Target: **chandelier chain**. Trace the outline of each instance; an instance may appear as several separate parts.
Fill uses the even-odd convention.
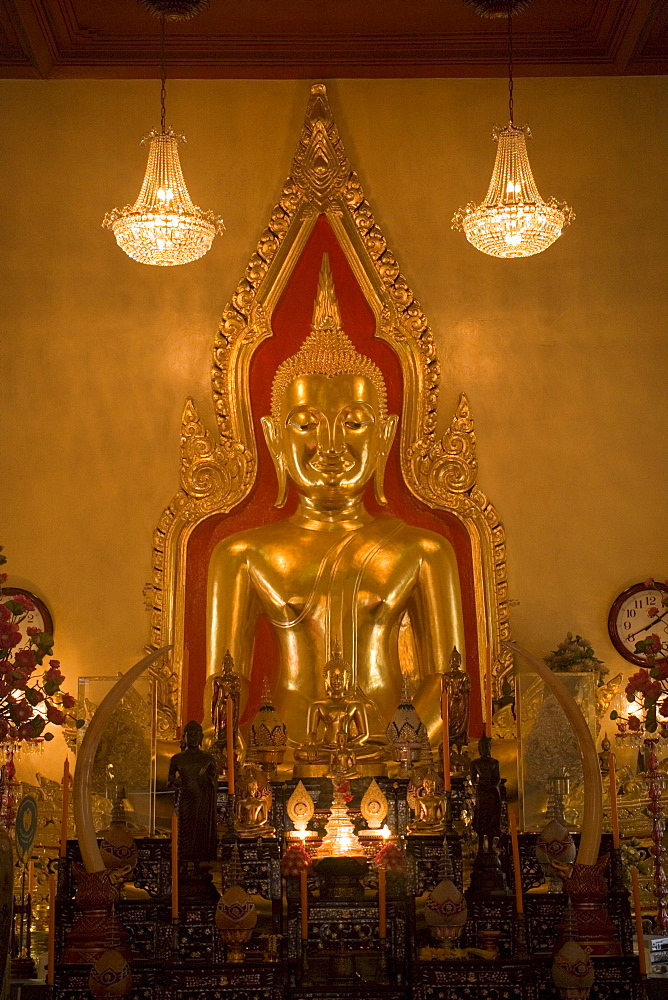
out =
[[[165,42],[165,18],[163,14],[160,18],[161,32],[161,90],[160,94],[161,106],[161,130],[164,134],[166,130],[166,65]]]
[[[509,0],[508,7],[508,76],[509,98],[509,119],[512,124],[514,122],[513,113],[514,109],[513,92],[514,83],[513,78],[513,46],[512,23],[512,0]]]

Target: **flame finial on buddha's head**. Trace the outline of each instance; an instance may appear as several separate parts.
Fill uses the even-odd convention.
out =
[[[385,382],[380,370],[371,359],[357,351],[343,328],[328,257],[325,252],[322,261],[310,332],[296,354],[286,359],[278,368],[272,385],[271,408],[273,418],[279,419],[281,404],[286,388],[295,377],[309,374],[320,375],[330,378],[340,375],[361,375],[369,379],[376,389],[380,410],[379,416],[385,417],[387,411]]]

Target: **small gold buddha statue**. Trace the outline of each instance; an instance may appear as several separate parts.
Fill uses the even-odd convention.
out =
[[[258,769],[251,767],[242,772],[235,801],[235,833],[242,838],[269,837],[274,836],[276,830],[268,823],[272,797],[270,788],[263,780],[264,776]]]
[[[232,534],[218,543],[210,559],[207,607],[207,684],[204,697],[210,713],[214,684],[225,650],[229,648],[245,685],[250,677],[257,621],[263,616],[277,639],[279,662],[271,697],[291,740],[299,744],[308,739],[309,705],[324,702],[325,686],[321,664],[332,657],[336,637],[352,673],[350,688],[365,700],[370,735],[383,737],[402,692],[402,669],[399,656],[399,628],[407,615],[417,651],[416,708],[432,736],[440,732],[439,687],[453,645],[465,650],[457,559],[446,537],[393,517],[371,515],[364,505],[364,495],[373,480],[377,502],[384,505],[384,473],[399,418],[388,412],[384,375],[371,359],[360,354],[344,331],[328,261],[324,255],[310,332],[298,352],[279,365],[272,384],[271,411],[261,422],[279,484],[277,507],[285,504],[291,484],[297,492],[297,509],[291,516]],[[323,740],[330,746],[337,744],[334,731]]]
[[[234,766],[238,760],[244,745],[239,729],[239,716],[241,681],[235,670],[234,660],[227,649],[222,661],[222,673],[217,674],[213,679],[211,704],[212,740],[210,748],[217,760],[219,775],[226,776],[228,767],[227,752],[227,743],[228,699],[232,699],[232,743],[235,759]]]
[[[444,796],[437,793],[437,780],[433,772],[427,772],[422,778],[421,783],[410,797],[409,803],[414,814],[414,819],[408,826],[408,834],[424,836],[444,834],[445,828],[446,805]]]
[[[462,667],[462,657],[455,645],[452,650],[449,663],[449,668],[442,678],[443,690],[447,691],[449,708],[449,742],[457,746],[460,751],[462,746],[468,744],[468,731],[469,727],[471,679]]]
[[[601,743],[601,749],[598,754],[599,764],[602,777],[607,777],[610,769],[609,764],[610,761],[611,743],[606,732]]]
[[[326,664],[324,674],[326,697],[311,704],[307,714],[307,739],[294,750],[296,776],[323,776],[328,773],[338,777],[350,777],[357,773],[384,773],[383,748],[376,743],[369,743],[369,727],[365,704],[350,693],[351,681],[350,666],[344,660],[338,645],[335,640],[333,657]]]

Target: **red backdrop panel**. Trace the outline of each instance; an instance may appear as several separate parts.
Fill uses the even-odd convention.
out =
[[[277,486],[273,467],[261,430],[260,417],[270,412],[271,383],[278,364],[297,351],[309,332],[323,253],[328,254],[344,329],[359,351],[372,358],[383,372],[387,386],[389,412],[401,414],[403,383],[400,364],[390,345],[375,337],[375,317],[324,214],[320,216],[272,316],[273,336],[260,345],[251,363],[250,388],[258,453],[258,475],[249,496],[228,515],[212,515],[197,526],[189,538],[186,564],[185,643],[189,653],[187,688],[183,693],[184,721],[203,718],[203,691],[206,672],[206,603],[208,562],[217,542],[234,532],[287,517],[297,507],[293,489],[285,508],[274,508]],[[364,501],[373,514],[387,513],[446,536],[456,551],[461,581],[468,671],[472,681],[471,708],[471,735],[481,733],[482,717],[472,554],[467,531],[457,518],[447,512],[432,510],[414,498],[405,485],[401,474],[398,445],[399,431],[387,465],[385,484],[388,507],[379,507],[370,487]],[[276,670],[277,649],[269,626],[261,620],[257,639],[250,698],[244,718],[252,717],[259,704],[261,677],[266,674],[271,679]]]

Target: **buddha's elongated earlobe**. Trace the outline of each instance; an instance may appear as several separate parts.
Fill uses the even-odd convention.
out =
[[[379,437],[378,456],[374,480],[374,491],[377,502],[384,505],[388,504],[384,491],[384,477],[387,460],[395,435],[398,423],[398,416],[390,414],[382,423],[379,429]]]
[[[274,505],[279,508],[284,506],[287,500],[288,492],[288,481],[286,465],[282,450],[279,443],[278,427],[272,417],[264,416],[261,420],[265,440],[274,464],[278,482],[278,494]]]

